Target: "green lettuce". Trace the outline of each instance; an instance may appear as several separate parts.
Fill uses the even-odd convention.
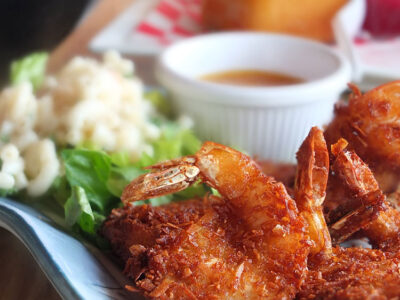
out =
[[[18,60],[12,62],[10,68],[10,79],[12,84],[16,84],[27,81],[31,82],[35,90],[39,88],[44,78],[48,56],[47,52],[37,52],[26,56]]]
[[[135,178],[145,172],[143,168],[156,163],[167,160],[193,154],[200,148],[201,144],[200,140],[196,137],[192,131],[188,129],[183,129],[173,122],[166,122],[162,128],[162,133],[159,139],[153,143],[153,154],[151,155],[144,153],[139,161],[133,164],[129,163],[129,155],[126,153],[117,153],[111,155],[111,159],[117,166],[112,169],[111,177],[108,183],[108,188],[115,196],[119,197],[127,184]],[[186,199],[204,195],[209,190],[202,184],[195,184],[187,189],[178,193],[173,194],[138,202],[135,204],[139,205],[145,203],[149,203],[153,205],[159,205],[169,203],[173,201]]]
[[[110,176],[107,182],[107,187],[111,194],[119,198],[122,194],[123,189],[135,178],[145,173],[145,170],[132,165],[130,166],[126,166],[120,167],[114,166],[111,171]]]
[[[154,154],[142,154],[140,161],[132,162],[128,152],[119,152],[109,154],[99,150],[93,150],[78,148],[61,150],[61,156],[65,171],[65,176],[57,179],[52,188],[59,189],[53,193],[59,203],[64,206],[65,217],[67,226],[77,226],[86,234],[95,234],[98,223],[106,217],[112,208],[121,206],[120,197],[124,188],[135,178],[145,173],[144,167],[162,161],[193,154],[199,149],[201,143],[189,129],[183,129],[172,122],[166,122],[162,128],[162,133],[159,139],[153,143]],[[210,190],[202,183],[196,183],[184,191],[134,203],[138,205],[148,203],[155,205],[159,205],[203,195]]]
[[[125,187],[135,178],[147,172],[144,167],[163,161],[193,154],[200,148],[201,142],[192,131],[169,119],[172,115],[171,107],[163,92],[153,90],[145,93],[144,97],[154,106],[157,111],[152,117],[152,122],[161,129],[161,136],[151,144],[153,149],[152,153],[143,153],[138,161],[132,161],[129,153],[125,151],[113,153],[107,153],[91,142],[85,142],[73,148],[57,148],[63,165],[63,174],[57,177],[49,190],[43,197],[34,199],[31,203],[43,211],[47,211],[53,216],[57,216],[60,225],[65,226],[77,233],[97,242],[103,242],[97,233],[99,226],[109,214],[111,209],[122,206],[120,197]],[[48,57],[47,53],[38,51],[13,62],[10,67],[10,82],[15,85],[24,82],[30,82],[35,90],[39,89],[44,79]],[[177,193],[134,203],[138,205],[145,203],[159,205],[204,195],[211,190],[201,183],[196,183],[189,188]],[[0,196],[15,194],[15,190],[0,190]],[[28,197],[20,191],[15,195],[23,199]],[[8,140],[8,136],[0,136],[0,140],[4,142]]]
[[[178,124],[171,122],[167,122],[162,127],[162,133],[160,138],[153,143],[154,154],[150,157],[143,156],[141,160],[142,163],[151,164],[157,163],[157,162],[194,154],[201,146],[201,142],[194,134],[190,129],[181,128]]]
[[[200,148],[201,143],[191,130],[181,127],[175,122],[167,120],[162,116],[158,116],[153,122],[162,129],[160,137],[152,143],[153,150],[151,154],[143,153],[138,161],[132,161],[128,151],[124,151],[113,153],[107,153],[98,149],[90,143],[84,143],[73,149],[65,149],[60,152],[66,175],[57,179],[53,186],[56,190],[52,192],[58,203],[64,207],[65,219],[67,226],[77,228],[87,236],[97,238],[96,232],[99,225],[113,208],[122,206],[120,197],[125,187],[135,178],[147,172],[144,167],[163,161],[193,154]],[[206,186],[200,183],[196,183],[189,188],[177,193],[143,201],[135,202],[136,206],[147,202],[153,205],[159,205],[204,195],[205,193],[210,191]],[[161,93],[151,93],[146,95],[158,109],[162,111],[165,101]]]
[[[105,212],[107,207],[111,203],[112,195],[108,189],[106,184],[111,172],[111,159],[109,155],[104,152],[81,149],[65,149],[61,154],[65,169],[66,177],[71,187],[75,187],[77,186],[83,188],[88,198],[91,205],[94,205],[99,212]]]
[[[95,225],[95,220],[91,206],[87,197],[84,189],[78,186],[73,186],[71,195],[67,201],[64,206],[65,212],[65,221],[68,226],[72,226],[76,223],[78,223],[81,229],[85,232],[90,233],[94,233]]]
[[[165,94],[158,90],[153,90],[147,91],[144,95],[145,99],[152,103],[152,104],[157,110],[160,114],[166,117],[170,117],[172,114],[171,106],[168,102],[166,96],[165,98]]]
[[[0,187],[0,197],[4,197],[12,195],[16,193],[16,189],[15,188],[7,189],[1,189]],[[0,171],[2,167],[2,161],[0,158]]]
[[[11,188],[13,189],[0,189],[0,197],[5,197],[14,195],[17,192],[15,188]]]
[[[199,150],[201,143],[191,130],[183,128],[172,122],[165,122],[162,128],[162,133],[159,139],[153,143],[154,152],[152,156],[146,154],[142,155],[141,160],[136,164],[141,168],[163,161],[194,154]],[[178,201],[196,197],[198,196],[202,196],[209,190],[205,185],[197,183],[186,189],[180,192],[160,197],[138,202],[135,204],[139,205],[144,203],[148,203],[155,206],[169,203],[173,201]]]

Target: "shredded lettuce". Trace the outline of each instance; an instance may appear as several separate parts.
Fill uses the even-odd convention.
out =
[[[94,217],[92,209],[84,189],[78,186],[73,186],[71,195],[67,201],[64,206],[65,212],[65,220],[67,225],[70,226],[75,225],[73,224],[78,223],[81,229],[86,232],[90,233],[94,233]]]
[[[13,189],[0,189],[0,197],[3,197],[10,196],[16,193],[17,192],[15,188],[11,188]]]
[[[105,212],[107,205],[109,205],[111,201],[112,195],[107,188],[106,184],[111,172],[111,157],[105,153],[100,151],[96,151],[80,149],[67,149],[62,151],[61,155],[62,157],[65,169],[66,177],[71,187],[81,187],[85,192],[91,205],[94,205],[99,212]]]
[[[128,152],[106,153],[92,142],[85,142],[77,146],[57,149],[63,165],[63,174],[57,177],[46,194],[39,198],[29,199],[34,206],[40,207],[42,211],[50,211],[56,215],[61,226],[65,226],[97,243],[105,243],[97,233],[100,225],[113,208],[122,206],[120,198],[124,188],[135,178],[145,173],[144,167],[163,161],[193,154],[200,148],[201,142],[192,131],[179,125],[179,123],[171,120],[172,114],[172,109],[164,93],[158,90],[152,90],[145,93],[144,97],[152,104],[156,111],[152,117],[152,122],[161,129],[161,136],[151,144],[153,151],[149,153],[143,153],[138,161],[132,161]],[[13,62],[10,67],[10,80],[13,85],[23,82],[30,82],[35,90],[39,89],[44,79],[48,55],[44,52],[36,52]],[[177,193],[139,202],[134,204],[148,203],[159,205],[204,195],[211,190],[201,183],[196,183],[189,188]],[[0,190],[0,196],[12,195],[23,199],[27,197],[23,191],[7,190]],[[0,141],[7,142],[9,137],[0,134]]]
[[[221,196],[219,192],[217,192],[219,191],[213,188],[211,188],[211,191],[212,195],[219,196]]]
[[[145,99],[152,103],[159,113],[166,117],[171,117],[172,113],[171,107],[167,100],[165,96],[165,94],[158,90],[149,90],[151,91],[147,91],[144,95]]]
[[[153,143],[154,154],[151,156],[144,154],[141,159],[137,164],[137,166],[142,167],[148,166],[158,162],[193,154],[200,148],[201,144],[200,140],[196,137],[192,131],[188,129],[183,129],[173,122],[168,122],[163,124],[161,137]],[[204,184],[195,184],[185,190],[178,193],[142,201],[135,203],[138,205],[145,203],[149,203],[155,206],[169,203],[173,201],[178,201],[204,195],[209,190]]]
[[[10,137],[7,135],[4,134],[0,135],[0,142],[4,143],[8,143],[10,141]]]
[[[16,189],[15,188],[9,189],[1,189],[0,187],[0,197],[5,197],[13,194],[16,193]],[[2,167],[2,165],[3,163],[1,159],[0,160],[0,171]]]
[[[109,156],[111,156],[111,162],[117,166],[121,167],[128,166],[131,162],[130,156],[128,151],[121,151],[119,152],[113,153]]]
[[[45,199],[50,197],[55,200],[60,205],[58,206],[64,207],[65,203],[70,196],[71,192],[71,188],[65,175],[63,176],[58,176],[54,181],[48,192],[44,195]]]
[[[146,172],[142,169],[132,165],[133,166],[113,167],[109,178],[107,182],[107,187],[110,192],[116,197],[120,197],[124,188],[128,185],[130,181],[142,174]]]
[[[200,140],[196,137],[192,131],[188,129],[183,129],[173,122],[169,122],[162,127],[162,135],[158,140],[154,142],[153,146],[154,150],[153,161],[150,163],[155,163],[161,161],[179,157],[193,154],[200,148],[201,144]],[[143,159],[147,162],[148,159],[144,157]]]
[[[93,150],[78,148],[61,150],[61,156],[65,171],[65,176],[58,179],[52,187],[58,190],[52,193],[64,207],[66,222],[68,226],[78,226],[85,234],[94,235],[96,230],[96,224],[105,218],[112,208],[121,206],[120,197],[124,188],[136,177],[146,172],[143,167],[162,161],[193,154],[199,149],[201,144],[192,131],[180,127],[172,122],[164,122],[161,137],[152,144],[154,150],[153,155],[144,153],[139,161],[132,162],[128,152],[121,152],[108,154],[99,150]],[[147,202],[153,205],[160,205],[204,195],[209,189],[201,183],[197,183],[187,189],[174,194],[137,202],[136,206]]]
[[[35,90],[39,88],[44,78],[48,56],[47,52],[37,52],[28,55],[22,58],[11,63],[10,72],[10,79],[12,84],[16,84],[27,81],[31,82]]]

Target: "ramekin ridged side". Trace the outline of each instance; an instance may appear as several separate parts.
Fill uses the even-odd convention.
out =
[[[332,116],[335,103],[351,78],[351,66],[344,57],[325,45],[304,39],[282,35],[247,32],[231,32],[206,35],[189,39],[171,46],[159,57],[156,69],[156,75],[159,81],[170,93],[174,110],[179,114],[185,114],[193,118],[196,131],[202,139],[214,141],[238,148],[257,158],[285,162],[294,162],[296,151],[312,126],[322,126],[328,123]],[[293,85],[269,87],[235,86],[202,81],[199,77],[207,72],[246,68],[277,71],[296,76],[304,75],[305,82]]]
[[[310,102],[301,105],[278,107],[249,107],[197,101],[191,101],[186,97],[172,93],[172,104],[175,111],[180,114],[187,114],[194,120],[195,130],[201,139],[218,142],[246,152],[257,158],[283,162],[294,162],[296,153],[303,140],[312,126],[322,126],[328,123],[332,116],[334,104],[337,98],[334,96],[329,100]]]

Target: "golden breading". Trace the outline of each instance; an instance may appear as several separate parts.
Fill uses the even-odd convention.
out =
[[[271,176],[277,181],[283,183],[291,196],[293,195],[294,184],[295,180],[296,172],[296,165],[288,163],[277,163],[270,161],[257,161],[262,170],[267,176]]]
[[[399,185],[400,179],[400,127],[399,123],[400,117],[400,81],[395,81],[378,87],[362,94],[356,86],[351,85],[353,92],[349,100],[348,105],[341,103],[335,107],[335,117],[329,125],[325,132],[325,135],[328,145],[335,143],[339,138],[345,138],[349,143],[349,148],[355,151],[369,166],[372,170],[378,182],[381,189],[386,193],[390,193],[395,191]]]
[[[179,203],[173,203],[167,206],[153,207],[149,205],[136,206],[128,205],[120,209],[114,209],[103,226],[102,230],[102,234],[110,240],[114,252],[125,262],[130,256],[130,247],[135,244],[141,245],[145,247],[149,247],[155,245],[157,239],[169,230],[167,224],[173,224],[176,226],[185,225],[198,220],[204,214],[203,201],[192,200]]]
[[[129,290],[139,291],[149,298],[163,299],[363,299],[372,296],[378,299],[386,299],[400,296],[400,216],[396,208],[399,204],[400,195],[394,194],[388,198],[383,194],[370,169],[353,150],[347,150],[348,143],[342,138],[331,147],[331,162],[322,131],[314,126],[298,151],[297,173],[294,190],[295,200],[287,193],[284,185],[265,175],[259,166],[247,156],[231,148],[211,142],[205,142],[196,154],[150,166],[151,172],[134,179],[125,189],[122,196],[125,207],[113,210],[111,216],[104,223],[101,232],[110,242],[114,251],[125,263],[125,274],[132,279],[133,283]],[[208,195],[203,198],[156,207],[147,205],[134,206],[130,203],[183,190],[199,180],[218,190],[221,196]],[[344,189],[345,200],[326,199],[338,205],[330,215],[329,232],[322,210],[327,184],[331,186],[330,177],[334,175],[336,179],[330,189]],[[379,250],[368,249],[332,247],[331,242],[340,243],[357,231],[367,236]]]
[[[276,259],[265,256],[262,249],[264,234],[261,230],[249,230],[244,222],[233,211],[228,202],[214,196],[210,198],[194,200],[157,207],[145,206],[129,206],[119,209],[115,209],[110,217],[104,224],[102,231],[104,236],[109,239],[114,250],[126,263],[124,273],[133,280],[136,288],[150,298],[167,299],[244,299],[258,299],[262,297],[273,299],[288,297],[293,298],[297,289],[290,278],[301,274],[293,274],[286,278],[281,274],[286,269],[304,264],[306,258],[293,256],[284,266]]]
[[[150,167],[151,172],[134,179],[125,189],[121,199],[127,206],[131,202],[182,190],[199,179],[218,190],[223,198],[213,196],[203,199],[203,215],[199,212],[194,212],[197,217],[183,224],[167,218],[168,222],[161,224],[153,221],[148,225],[136,224],[144,221],[136,217],[138,208],[124,208],[132,211],[127,214],[121,210],[115,210],[112,217],[104,224],[103,233],[120,255],[130,253],[125,270],[133,279],[136,287],[150,297],[170,299],[189,297],[203,299],[218,298],[241,299],[245,296],[249,299],[276,299],[294,297],[306,272],[307,258],[311,245],[308,238],[304,221],[298,211],[295,203],[282,184],[263,174],[259,166],[247,156],[231,148],[211,142],[205,142],[201,148],[195,155],[161,163]],[[160,210],[164,216],[168,216],[165,210],[173,209],[175,214],[187,207],[176,208],[176,204],[153,209]],[[141,227],[147,229],[141,233],[151,236],[143,241],[140,232],[129,233],[131,228],[137,229]],[[130,216],[135,219],[135,226],[121,227]],[[150,228],[154,226],[164,228],[162,232]],[[155,239],[155,245],[148,244]]]
[[[309,263],[309,272],[300,292],[297,296],[297,299],[369,299],[396,299],[400,294],[400,280],[399,265],[400,261],[398,258],[392,259],[387,257],[382,251],[369,249],[353,248],[342,248],[338,247],[333,249],[334,255],[329,259]]]

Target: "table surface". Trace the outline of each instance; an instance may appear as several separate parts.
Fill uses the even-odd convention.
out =
[[[0,227],[0,300],[43,300],[61,299],[31,255],[24,245],[10,233]],[[86,17],[79,25],[52,53],[49,60],[49,71],[53,72],[60,68],[65,62],[73,56],[78,54],[83,55],[93,55],[87,48],[89,41],[106,25],[112,20],[129,5],[135,0],[99,0]],[[146,65],[146,59],[139,58],[139,62]],[[143,76],[151,77],[150,71]]]

